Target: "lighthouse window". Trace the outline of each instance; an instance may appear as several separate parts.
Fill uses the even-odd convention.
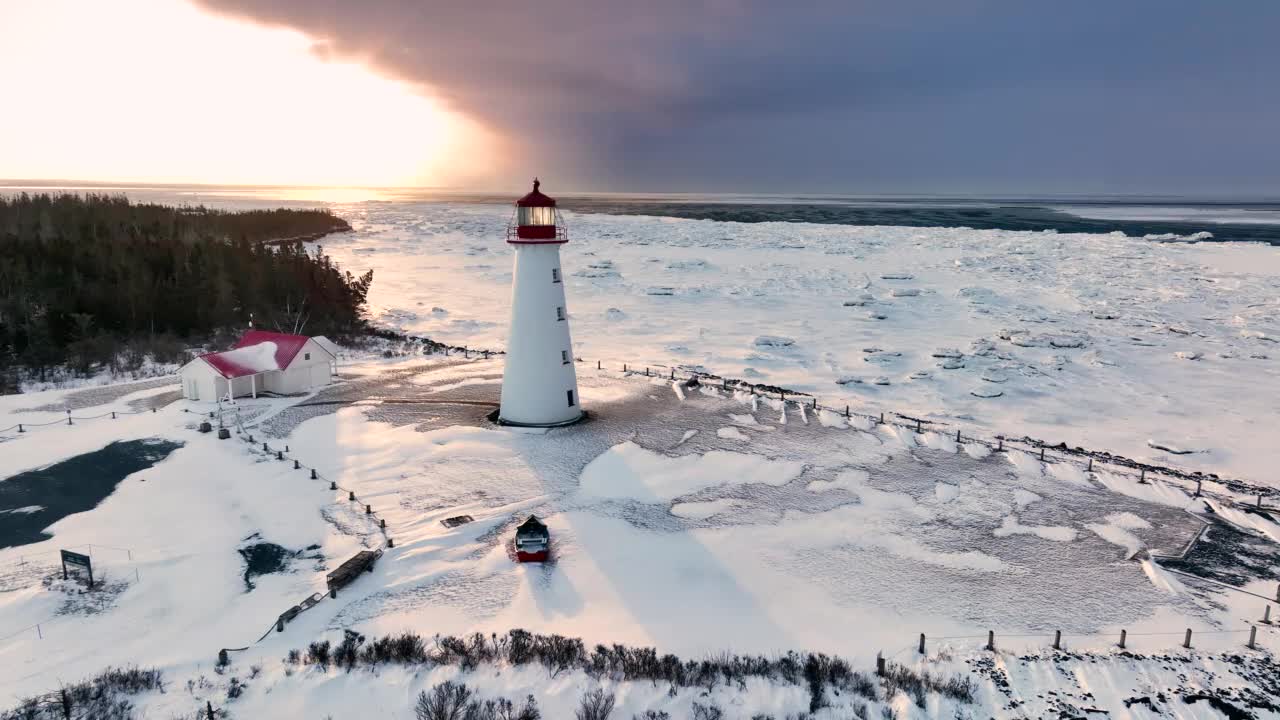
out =
[[[518,207],[517,218],[518,224],[527,226],[536,225],[546,226],[555,225],[555,208],[551,207]]]
[[[570,360],[569,351],[565,350],[562,350],[562,364],[569,364]]]
[[[565,313],[563,307],[557,307],[556,310],[557,321],[565,321]]]
[[[560,272],[560,268],[552,268],[552,273],[553,283],[557,283],[561,282]]]
[[[574,390],[568,390],[567,395],[568,407],[572,407],[575,405]]]

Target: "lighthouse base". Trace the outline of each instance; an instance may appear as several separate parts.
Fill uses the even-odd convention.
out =
[[[501,410],[497,409],[488,414],[487,418],[496,424],[502,426],[537,428],[550,428],[565,427],[577,424],[589,418],[589,413],[586,411],[581,412],[577,417],[562,421],[551,423],[532,423],[518,422],[505,419],[501,417]]]

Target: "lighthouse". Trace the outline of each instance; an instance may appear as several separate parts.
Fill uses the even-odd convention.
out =
[[[568,241],[566,229],[557,222],[556,201],[539,190],[540,182],[535,178],[532,191],[517,201],[515,223],[507,228],[507,242],[515,249],[511,317],[498,419],[501,424],[535,427],[552,427],[571,424],[584,417],[579,401],[559,247]]]

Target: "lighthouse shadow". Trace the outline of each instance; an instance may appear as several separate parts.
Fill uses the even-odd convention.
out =
[[[578,426],[550,431],[546,438],[530,438],[526,447],[529,464],[553,500],[540,513],[552,531],[559,558],[547,568],[547,579],[532,572],[525,574],[542,619],[575,618],[598,634],[587,641],[650,642],[663,652],[695,653],[728,650],[758,652],[792,647],[793,641],[758,599],[770,576],[744,563],[731,564],[670,512],[670,501],[650,492],[629,492],[624,499],[584,492],[579,481],[587,465],[595,463],[591,473],[618,474],[636,471],[625,467],[625,456],[659,452],[678,444],[685,429],[706,423],[712,434],[717,421],[702,410],[643,393],[591,404],[592,419]],[[741,580],[755,579],[750,588]]]

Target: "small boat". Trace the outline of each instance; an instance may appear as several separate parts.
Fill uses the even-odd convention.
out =
[[[548,529],[535,515],[530,515],[526,521],[517,527],[515,541],[517,562],[544,562],[548,559],[550,538]]]

